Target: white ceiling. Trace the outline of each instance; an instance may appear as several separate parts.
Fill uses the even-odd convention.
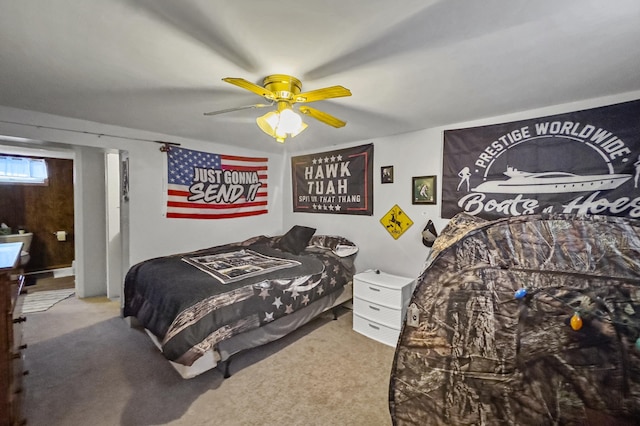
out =
[[[256,95],[220,80],[224,77],[241,77],[260,85],[266,74],[287,73],[303,80],[303,92],[337,84],[350,88],[354,96],[318,102],[311,105],[347,121],[347,126],[338,130],[307,117],[309,129],[286,143],[289,150],[316,148],[395,134],[640,89],[640,0],[321,0],[207,0],[0,0],[0,105],[45,112],[97,122],[277,152],[284,148],[259,130],[254,120],[266,110],[245,110],[209,117],[202,113],[265,101]]]

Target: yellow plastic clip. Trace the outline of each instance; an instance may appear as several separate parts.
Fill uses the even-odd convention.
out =
[[[575,312],[570,321],[571,328],[576,331],[580,330],[583,326],[583,322],[580,316],[577,312]]]

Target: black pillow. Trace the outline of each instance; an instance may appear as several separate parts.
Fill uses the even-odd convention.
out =
[[[282,250],[297,255],[301,253],[307,246],[316,229],[308,227],[295,225],[285,234],[282,237],[278,243],[277,247]]]

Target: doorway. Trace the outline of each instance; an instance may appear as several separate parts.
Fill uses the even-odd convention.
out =
[[[44,145],[36,141],[32,144],[15,143],[5,140],[0,135],[0,151],[14,155],[18,154],[50,158],[65,158],[73,162],[72,197],[70,204],[73,212],[73,225],[68,235],[68,240],[73,243],[72,271],[75,275],[76,295],[81,298],[94,296],[107,295],[107,266],[112,271],[110,280],[113,284],[109,293],[109,297],[118,297],[121,292],[117,288],[118,272],[123,270],[128,250],[128,239],[120,237],[122,255],[107,256],[107,188],[113,185],[119,188],[119,180],[112,182],[114,174],[107,174],[107,163],[105,150],[98,148],[56,143],[46,144],[46,148],[32,148],[33,144]],[[65,231],[57,228],[49,230],[51,238],[59,242],[57,231]],[[64,262],[53,266],[64,266]],[[4,211],[4,206],[0,211]]]
[[[47,173],[47,179],[42,183],[6,183],[0,186],[0,221],[6,225],[5,232],[11,234],[22,234],[25,251],[29,254],[23,256],[23,269],[28,277],[53,271],[66,269],[71,272],[75,254],[73,233],[74,227],[74,199],[73,174],[74,166],[72,153],[60,153],[56,156],[49,156],[42,152],[33,152],[2,147],[0,154],[13,158],[13,161],[43,160]]]

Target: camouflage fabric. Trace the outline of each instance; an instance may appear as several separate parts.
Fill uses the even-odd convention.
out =
[[[417,305],[420,315],[418,327],[403,327],[396,350],[390,383],[390,411],[394,425],[593,425],[638,424],[640,417],[640,348],[636,347],[640,332],[640,221],[621,218],[600,216],[538,215],[485,222],[463,215],[455,218],[439,237],[420,277],[411,301]],[[576,312],[582,319],[582,328],[574,330],[569,323]],[[526,289],[527,294],[519,299],[514,296],[519,289]]]

